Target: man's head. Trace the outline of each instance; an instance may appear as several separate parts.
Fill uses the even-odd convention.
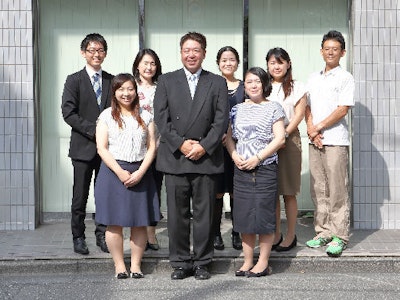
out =
[[[326,72],[338,66],[341,58],[346,54],[345,45],[345,41],[343,36],[339,31],[332,30],[325,34],[322,39],[321,48],[320,52],[326,64]]]
[[[97,33],[88,34],[82,41],[80,48],[81,54],[86,60],[88,66],[89,66],[95,70],[99,70],[107,54],[107,43],[103,36]]]
[[[196,73],[201,67],[206,54],[206,40],[205,36],[200,33],[194,32],[189,32],[181,37],[180,44],[181,61],[186,69],[192,73]]]

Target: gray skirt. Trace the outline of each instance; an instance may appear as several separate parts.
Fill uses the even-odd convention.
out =
[[[277,199],[277,177],[278,165],[275,163],[264,166],[260,166],[251,171],[241,171],[235,165],[234,170],[233,225],[234,231],[242,233],[255,234],[270,234],[275,232],[276,222],[275,212]]]

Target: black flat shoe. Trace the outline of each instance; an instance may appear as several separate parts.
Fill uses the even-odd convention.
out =
[[[286,247],[285,247],[278,245],[275,249],[275,251],[280,252],[288,251],[293,248],[297,246],[297,236],[295,235],[294,239],[290,245]]]
[[[246,271],[242,270],[238,269],[240,270],[235,271],[235,276],[242,277],[247,276],[248,273],[252,267],[250,269]]]
[[[247,272],[247,276],[248,278],[253,277],[260,277],[267,276],[272,274],[272,269],[268,266],[265,270],[261,272],[255,273],[251,271],[249,271]]]
[[[242,241],[239,233],[235,232],[234,233],[233,232],[231,236],[232,242],[232,247],[237,250],[242,250],[243,246],[242,248]]]
[[[121,272],[123,273],[118,273],[115,277],[118,279],[125,279],[129,278],[129,274],[126,272]]]
[[[213,243],[214,249],[219,250],[224,250],[225,246],[224,248],[224,243],[221,235],[216,235],[214,239],[214,245]]]
[[[130,274],[130,277],[135,279],[139,279],[144,278],[144,274],[141,272],[134,272]]]
[[[150,243],[147,241],[145,250],[152,249],[150,250],[158,251],[160,247],[159,246],[158,242],[157,242],[154,244]]]
[[[277,243],[272,245],[271,250],[276,250],[277,246],[279,246],[279,244],[283,241],[283,237],[281,233],[280,239]]]

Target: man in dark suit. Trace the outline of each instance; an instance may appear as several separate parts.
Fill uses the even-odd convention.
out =
[[[81,254],[88,254],[89,252],[85,239],[85,221],[87,200],[91,181],[94,170],[96,178],[100,165],[101,159],[97,153],[95,137],[96,121],[101,111],[110,106],[111,98],[111,85],[112,75],[102,70],[101,66],[107,54],[107,44],[103,36],[97,33],[87,35],[81,43],[80,51],[86,62],[86,66],[82,70],[68,76],[65,83],[62,98],[62,114],[66,123],[71,126],[71,134],[69,156],[71,158],[73,167],[73,195],[71,209],[71,226],[73,238],[74,252]],[[109,252],[105,240],[105,232],[106,226],[100,224],[96,224],[96,244],[105,252]]]
[[[206,52],[206,39],[201,33],[189,32],[180,39],[180,50],[181,58],[184,68],[163,75],[159,77],[154,100],[155,120],[161,135],[156,164],[158,170],[165,173],[168,212],[169,256],[171,265],[174,269],[171,275],[171,279],[184,279],[194,273],[196,279],[210,279],[210,274],[207,267],[213,256],[213,234],[212,230],[213,212],[216,191],[215,186],[216,174],[223,172],[224,168],[223,148],[221,142],[222,135],[227,128],[228,116],[227,86],[225,80],[219,76],[201,69]],[[190,202],[191,198],[193,211],[193,255],[190,254]]]

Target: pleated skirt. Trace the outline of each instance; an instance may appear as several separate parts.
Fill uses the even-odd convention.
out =
[[[102,162],[95,185],[96,222],[106,225],[116,225],[126,227],[132,227],[147,226],[160,220],[159,200],[157,195],[156,186],[151,167],[146,173],[138,184],[130,188],[126,188],[113,171]],[[139,168],[141,162],[135,162],[131,163],[123,161],[117,161],[122,168],[132,173]]]

